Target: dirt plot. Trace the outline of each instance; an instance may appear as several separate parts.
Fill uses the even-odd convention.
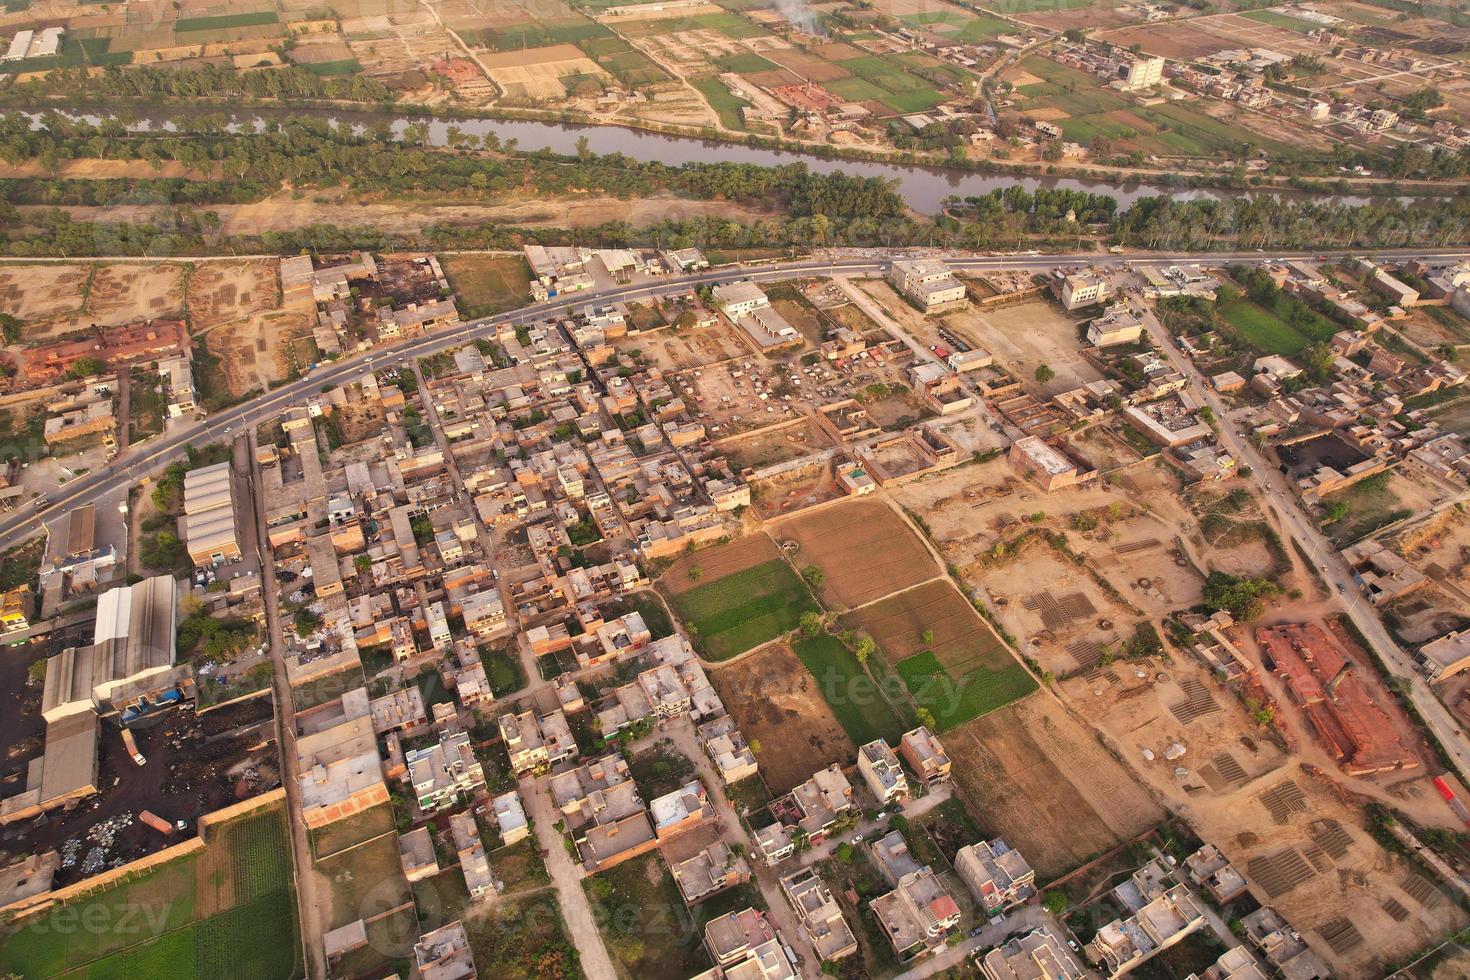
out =
[[[853,608],[934,577],[940,571],[923,544],[898,515],[882,503],[871,501],[849,501],[779,523],[773,532],[778,539],[795,539],[799,547],[793,558],[800,567],[815,563],[826,574],[822,592],[829,605]]]
[[[887,598],[841,618],[844,625],[866,631],[874,638],[890,661],[896,663],[925,649],[932,650],[939,662],[947,668],[983,658],[993,666],[1010,666],[1014,662],[988,624],[980,618],[971,604],[947,581],[936,580]],[[925,630],[932,632],[932,638],[926,643],[923,638]]]
[[[204,264],[191,273],[188,283],[188,307],[190,327],[195,331],[278,307],[279,294],[278,264],[270,261],[254,261],[237,264],[213,263]]]
[[[1046,395],[1053,395],[1099,379],[1103,376],[1081,356],[1081,345],[1076,322],[1056,306],[1046,301],[1034,301],[990,311],[982,316],[971,308],[946,317],[944,322],[965,337],[971,337],[1018,377],[1029,382],[1038,366],[1047,364],[1055,373],[1055,379],[1042,389]]]
[[[799,423],[782,427],[775,431],[748,434],[720,445],[722,451],[736,470],[759,469],[781,463],[832,448],[833,442],[820,428],[804,420]]]
[[[58,307],[55,315],[28,324],[27,339],[42,340],[84,329],[92,325],[107,326],[126,324],[143,319],[178,315],[183,312],[185,271],[181,265],[163,263],[154,265],[116,264],[84,267],[81,282],[58,277],[45,287],[42,304]],[[27,273],[19,269],[6,269],[20,289],[31,290]],[[69,283],[75,291],[69,296],[54,296],[54,291],[66,288]],[[75,304],[77,297],[83,298],[80,310]]]
[[[1040,694],[993,712],[948,735],[946,745],[954,764],[954,778],[971,809],[985,826],[987,836],[1000,835],[1026,855],[1042,879],[1054,878],[1096,854],[1141,834],[1162,819],[1163,813],[1125,768],[1106,752],[1088,731],[1050,697]]]
[[[772,540],[765,534],[758,533],[744,536],[726,544],[698,550],[680,557],[665,572],[658,583],[675,595],[689,591],[703,582],[721,578],[751,568],[780,557],[780,551]],[[697,578],[690,577],[691,568],[700,570]]]
[[[46,264],[37,266],[8,265],[0,268],[0,311],[24,320],[42,320],[77,311],[82,301],[83,287],[90,273],[90,267],[55,264]]]
[[[833,763],[847,765],[857,751],[825,700],[816,681],[788,646],[773,646],[730,666],[710,670],[710,677],[726,707],[749,742],[760,744],[765,749],[760,758],[761,775],[774,794],[785,793],[816,771]]]
[[[763,516],[772,518],[795,513],[806,508],[838,499],[845,495],[845,490],[837,483],[832,461],[824,461],[771,477],[751,481],[752,501]]]
[[[207,337],[209,351],[220,358],[220,366],[226,380],[229,394],[237,397],[256,389],[264,390],[272,383],[286,378],[292,366],[304,367],[314,355],[314,345],[311,341],[314,316],[301,311],[284,310],[257,314],[210,330]]]
[[[560,99],[567,93],[560,79],[571,76],[595,77],[610,82],[612,77],[573,44],[561,44],[519,51],[489,52],[477,56],[490,76],[509,96],[528,98],[533,100]]]
[[[717,362],[751,355],[751,349],[740,339],[744,332],[722,320],[719,324],[694,331],[677,332],[665,330],[653,335],[642,335],[621,340],[614,344],[621,351],[637,349],[661,370],[675,372],[694,371],[686,382],[693,388],[698,388],[698,378],[703,376],[701,367]]]

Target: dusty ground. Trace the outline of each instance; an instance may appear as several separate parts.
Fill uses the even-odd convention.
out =
[[[764,517],[773,518],[795,513],[803,509],[840,498],[845,495],[845,490],[837,483],[832,463],[828,461],[772,477],[751,481],[752,501],[756,508]]]
[[[190,274],[188,299],[190,326],[193,331],[203,330],[219,324],[275,308],[279,305],[279,282],[278,263],[270,261],[252,261],[237,264],[209,263],[199,267]]]
[[[46,320],[81,310],[83,288],[89,276],[90,267],[79,265],[44,264],[35,266],[7,265],[0,267],[0,311],[28,321]],[[27,329],[27,335],[43,329],[38,325]],[[37,340],[46,334],[37,333]]]
[[[642,335],[616,342],[615,346],[620,350],[637,349],[651,362],[664,371],[675,372],[692,371],[694,378],[702,377],[702,368],[716,362],[752,355],[752,350],[743,338],[746,334],[722,319],[717,325],[679,332],[665,330],[653,335]]]
[[[719,447],[736,470],[757,469],[794,459],[832,447],[833,443],[820,428],[804,421],[772,432],[762,432],[731,439]]]
[[[899,516],[882,503],[869,500],[855,500],[781,522],[770,530],[778,540],[794,540],[799,545],[792,558],[800,568],[815,563],[826,573],[822,591],[824,602],[829,606],[853,608],[934,577],[940,573],[922,542],[907,528]]]
[[[213,205],[209,208],[221,216],[221,234],[246,236],[341,221],[344,208],[350,208],[360,221],[393,233],[413,233],[435,224],[466,225],[498,223],[524,227],[589,227],[620,219],[638,225],[706,215],[742,221],[754,221],[770,215],[768,211],[727,202],[696,201],[663,194],[629,200],[606,196],[557,200],[519,194],[508,200],[485,203],[452,203],[404,201],[385,202],[365,201],[338,189],[298,198],[286,191],[260,201],[237,205]],[[73,207],[65,209],[76,219],[140,222],[156,217],[160,210],[152,205],[120,205],[105,208]]]
[[[1097,743],[1093,735],[1043,691],[978,719],[946,735],[946,747],[954,762],[954,779],[971,810],[990,834],[999,834],[1026,856],[1044,882],[1153,827],[1164,815],[1131,775]]]
[[[26,320],[25,339],[39,342],[87,328],[93,324],[109,327],[147,318],[177,316],[183,312],[185,269],[178,264],[162,263],[154,265],[145,264],[10,266],[0,269],[0,309]]]
[[[313,315],[301,310],[281,310],[255,314],[210,330],[207,335],[208,350],[220,358],[230,395],[238,396],[255,389],[265,390],[271,383],[286,378],[291,369],[293,359],[298,367],[305,368],[315,347],[311,342]]]
[[[1375,964],[1398,959],[1426,943],[1455,919],[1449,903],[1431,911],[1402,890],[1410,869],[1367,836],[1357,805],[1339,794],[1338,785],[1385,800],[1419,818],[1447,812],[1422,773],[1392,783],[1343,780],[1313,745],[1299,746],[1293,759],[1260,730],[1238,701],[1198,665],[1178,658],[1164,669],[1149,668],[1139,678],[1134,665],[1120,665],[1063,684],[1066,696],[1113,742],[1138,776],[1206,840],[1215,843],[1255,885],[1256,897],[1274,905],[1344,977],[1381,974]],[[1266,885],[1277,888],[1269,867],[1249,862],[1271,858],[1292,849],[1307,862],[1308,880],[1268,895]],[[1345,957],[1337,957],[1314,930],[1345,915],[1367,940]],[[1283,794],[1299,793],[1304,812],[1273,815],[1261,794],[1289,783]],[[1192,685],[1205,712],[1184,721],[1175,711],[1189,699],[1184,685]],[[1391,897],[1411,913],[1398,923],[1382,907]],[[1174,762],[1163,759],[1164,748],[1175,743],[1184,746],[1185,754]],[[1346,849],[1329,835],[1332,825],[1319,821],[1332,821],[1346,836]],[[1310,762],[1331,776],[1317,776],[1303,768]],[[1145,748],[1156,754],[1152,762],[1143,758]]]
[[[810,777],[812,773],[832,763],[849,764],[857,750],[836,719],[813,678],[787,646],[776,645],[727,666],[714,666],[708,672],[721,698],[751,746],[760,745],[757,754],[762,776],[773,793],[781,794]]]
[[[1053,303],[1037,300],[981,313],[972,308],[945,317],[945,323],[963,338],[968,338],[995,355],[997,361],[1039,396],[1050,396],[1101,378],[1102,374],[1081,357],[1076,322]],[[1041,365],[1048,365],[1055,373],[1055,378],[1044,386],[1034,382],[1034,372]]]

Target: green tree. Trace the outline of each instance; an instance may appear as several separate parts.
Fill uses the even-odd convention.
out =
[[[76,379],[104,374],[109,370],[107,362],[99,358],[91,356],[83,356],[76,359],[66,373],[69,378]]]
[[[822,569],[816,565],[808,565],[803,568],[801,573],[803,578],[811,588],[815,589],[819,588],[825,582],[825,575]]]
[[[1068,896],[1060,890],[1048,891],[1043,898],[1042,905],[1045,910],[1053,915],[1061,915],[1065,913],[1069,905]]]
[[[825,625],[822,615],[814,611],[806,611],[799,619],[799,630],[808,637],[813,637],[823,632]]]
[[[1039,383],[1044,384],[1048,383],[1055,378],[1055,371],[1049,365],[1043,364],[1037,367],[1034,373],[1035,380]]]

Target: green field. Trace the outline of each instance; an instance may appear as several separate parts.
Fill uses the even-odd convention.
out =
[[[768,33],[762,28],[738,14],[730,12],[719,12],[686,17],[673,17],[658,19],[631,21],[619,25],[619,32],[625,36],[644,37],[699,29],[716,31],[736,40],[764,36]]]
[[[633,87],[665,80],[668,76],[658,65],[641,52],[635,49],[620,36],[598,36],[579,41],[576,45],[602,68],[626,84]]]
[[[296,977],[300,972],[295,898],[291,885],[290,855],[283,809],[277,807],[240,817],[210,831],[205,850],[170,862],[61,906],[9,933],[0,952],[0,971],[29,978],[114,978],[190,976],[223,980]]]
[[[726,56],[715,59],[714,63],[721,71],[742,74],[752,74],[779,70],[780,66],[758,54],[748,51]]]
[[[780,636],[796,627],[803,613],[820,610],[806,586],[783,559],[773,559],[762,564],[701,585],[671,598],[672,605],[682,620],[696,631],[696,643],[711,660],[724,660]]]
[[[1236,334],[1253,347],[1264,353],[1288,356],[1296,354],[1308,345],[1310,339],[1272,312],[1247,299],[1239,299],[1224,305],[1218,311],[1220,315]]]
[[[1299,18],[1269,10],[1248,11],[1240,16],[1266,25],[1284,29],[1299,33],[1306,34],[1318,29],[1322,26]]]
[[[602,24],[581,16],[517,24],[498,30],[486,37],[481,38],[488,46],[500,51],[520,50],[564,43],[578,44],[589,39],[613,36],[613,32]]]
[[[1116,91],[1102,86],[1095,77],[1038,55],[1023,60],[1022,69],[1045,81],[1019,86],[1015,91],[1025,98],[1024,109],[1051,107],[1067,112],[1067,117],[1056,120],[1067,140],[1086,145],[1099,135],[1119,141],[1125,147],[1148,153],[1204,157],[1237,152],[1246,141],[1272,153],[1301,152],[1289,145],[1243,127],[1214,118],[1185,104],[1139,105]]]
[[[691,80],[692,84],[710,104],[719,115],[722,124],[726,129],[744,130],[745,126],[741,112],[746,103],[737,97],[718,78],[709,77]]]
[[[273,11],[257,11],[237,14],[189,18],[182,18],[175,22],[175,33],[183,33],[201,31],[214,31],[240,27],[258,26],[278,23],[278,15]]]
[[[1012,664],[999,670],[992,670],[973,662],[946,670],[932,652],[925,651],[899,662],[896,669],[919,707],[929,710],[933,714],[938,730],[942,732],[1024,697],[1036,689],[1036,682],[1020,664]]]
[[[314,74],[322,76],[353,75],[361,71],[361,64],[354,58],[331,61],[301,64],[299,66]]]
[[[908,71],[896,60],[869,55],[844,61],[840,65],[857,77],[825,83],[825,87],[840,97],[852,101],[878,101],[899,113],[909,113],[927,110],[944,101],[945,97],[925,79]]]
[[[896,746],[906,727],[856,658],[838,638],[829,634],[800,639],[793,646],[794,652],[812,674],[834,714],[854,743],[859,746],[880,738]]]

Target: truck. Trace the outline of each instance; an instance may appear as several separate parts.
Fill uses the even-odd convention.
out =
[[[1433,784],[1441,796],[1465,826],[1470,827],[1470,810],[1459,798],[1444,776],[1436,776],[1433,780]]]
[[[122,728],[122,739],[124,746],[135,763],[140,767],[146,764],[146,758],[138,749],[135,739],[131,730],[127,728]]]
[[[144,810],[139,815],[140,821],[163,835],[170,836],[174,833],[174,826],[170,823],[148,810]]]

